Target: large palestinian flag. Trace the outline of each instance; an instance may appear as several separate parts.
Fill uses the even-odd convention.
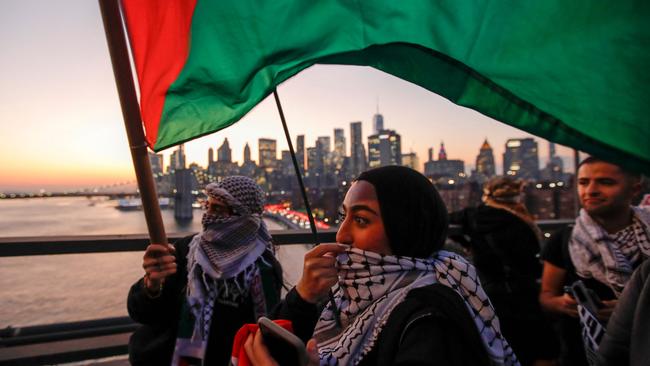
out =
[[[368,65],[419,85],[454,102],[531,133],[623,164],[636,170],[650,173],[650,2],[643,0],[596,1],[590,0],[501,1],[497,0],[272,0],[122,0],[140,86],[142,115],[149,145],[157,151],[218,130],[236,122],[284,81],[316,63],[331,64]]]

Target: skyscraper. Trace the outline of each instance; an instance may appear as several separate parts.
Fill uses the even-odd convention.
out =
[[[553,142],[549,142],[549,153],[547,165],[541,173],[542,179],[552,181],[561,180],[564,178],[563,165],[563,161],[560,157],[556,155],[555,149],[555,145]]]
[[[304,135],[299,135],[297,136],[296,147],[296,159],[299,167],[302,173],[304,174],[305,170],[305,137]]]
[[[441,142],[441,146],[439,152],[439,156],[438,160],[447,160],[447,154],[444,146],[444,142]]]
[[[496,172],[494,159],[493,150],[486,139],[485,139],[476,158],[476,173],[484,177],[488,178],[494,176]]]
[[[176,150],[170,155],[170,163],[168,168],[168,172],[173,172],[180,169],[185,169],[186,166],[185,163],[184,144],[180,144]]]
[[[323,163],[323,169],[330,166],[331,160],[331,140],[330,136],[321,136],[317,138],[315,145],[317,149],[318,159]]]
[[[222,144],[218,149],[218,161],[228,162],[232,162],[232,157],[231,155],[232,151],[229,146],[229,143],[227,138],[225,138],[223,143]]]
[[[152,152],[148,152],[149,160],[150,158],[150,163],[153,174],[162,174],[163,170],[163,154],[157,154]]]
[[[362,142],[362,122],[351,122],[350,126],[351,130],[351,175],[354,177],[358,176],[360,173],[366,169],[366,155],[364,146]]]
[[[257,167],[254,161],[251,160],[251,153],[250,148],[248,143],[246,143],[243,152],[243,162],[239,170],[239,174],[253,178],[256,174]]]
[[[267,171],[271,171],[275,167],[277,156],[276,148],[277,144],[275,139],[260,138],[258,141],[259,163],[259,166],[266,169]]]
[[[373,132],[376,134],[380,133],[384,128],[384,120],[383,115],[379,114],[379,112],[377,112],[373,117]]]
[[[334,150],[332,153],[332,165],[335,170],[339,173],[341,173],[343,166],[344,159],[346,155],[345,138],[344,134],[344,130],[337,127],[334,131]]]
[[[243,152],[243,159],[244,163],[247,163],[251,161],[251,153],[250,148],[248,143],[246,143]]]
[[[318,186],[320,173],[322,165],[319,156],[318,151],[318,147],[308,147],[306,150],[307,165],[306,174],[306,184],[309,186],[314,187]]]
[[[401,136],[394,130],[381,130],[380,133],[368,136],[368,167],[372,168],[389,165],[402,165],[401,140]]]
[[[530,138],[525,138],[521,139],[511,139],[507,140],[505,145],[506,149],[503,155],[503,174],[506,175],[524,179],[536,180],[539,176],[539,163],[537,142]]]
[[[208,166],[210,166],[214,160],[214,152],[213,148],[210,147],[208,150]]]
[[[290,152],[289,150],[282,150],[281,152],[280,169],[283,175],[290,177],[294,177],[295,176],[295,172]]]

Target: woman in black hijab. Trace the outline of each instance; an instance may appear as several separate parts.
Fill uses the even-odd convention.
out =
[[[337,233],[337,244],[321,244],[306,254],[303,275],[296,287],[286,297],[275,317],[292,320],[296,334],[306,341],[312,337],[316,338],[321,365],[358,365],[429,364],[433,361],[441,365],[518,365],[516,357],[500,332],[498,319],[477,278],[475,269],[460,256],[441,250],[446,237],[448,222],[446,207],[431,182],[421,174],[407,167],[389,166],[370,170],[361,174],[350,187],[342,206],[342,222]],[[327,294],[332,289],[335,301],[328,301]]]

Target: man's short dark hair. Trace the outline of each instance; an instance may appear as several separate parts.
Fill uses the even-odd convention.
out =
[[[637,180],[641,180],[641,173],[632,172],[624,168],[619,165],[603,159],[593,156],[589,156],[583,160],[578,164],[577,171],[584,165],[596,163],[605,163],[617,166],[623,174],[630,178]]]

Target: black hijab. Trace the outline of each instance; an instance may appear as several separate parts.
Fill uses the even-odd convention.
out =
[[[374,186],[377,196],[386,233],[393,253],[397,255],[425,258],[443,247],[447,235],[448,223],[447,209],[438,192],[430,181],[420,173],[412,169],[401,166],[387,166],[369,170],[360,174],[356,181],[367,181]]]

